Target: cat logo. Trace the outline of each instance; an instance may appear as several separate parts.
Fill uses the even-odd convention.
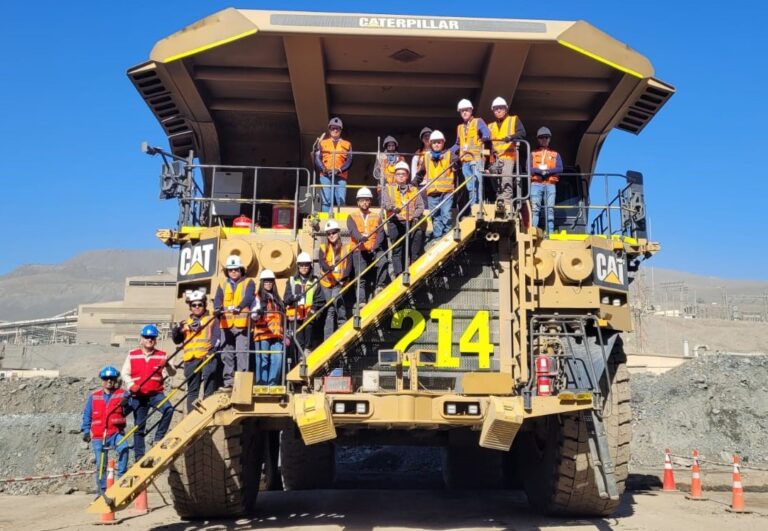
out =
[[[593,255],[595,266],[594,281],[598,286],[628,289],[628,279],[626,261],[623,257],[619,257],[612,251],[595,248],[593,248]]]
[[[213,271],[213,267],[216,263],[216,239],[210,240],[203,240],[195,244],[186,244],[180,250],[178,270],[178,280],[189,280],[212,275]]]

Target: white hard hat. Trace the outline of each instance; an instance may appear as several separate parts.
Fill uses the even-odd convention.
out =
[[[399,161],[395,166],[395,172],[402,169],[407,171],[409,175],[410,173],[410,167],[408,163],[404,161]]]
[[[542,136],[552,136],[552,134],[549,128],[544,126],[538,129],[537,133],[537,137]]]
[[[438,140],[442,140],[445,141],[445,138],[442,132],[438,130],[436,130],[431,133],[429,140],[430,142]]]
[[[492,109],[499,106],[508,107],[508,103],[507,102],[504,98],[500,97],[496,97],[493,101],[491,105]]]
[[[366,187],[362,187],[364,188],[359,189],[356,195],[356,199],[366,198],[371,199],[372,199],[372,192]]]
[[[269,269],[264,269],[260,274],[259,279],[262,280],[268,280],[266,279],[274,280],[276,279],[275,275],[273,271]]]
[[[473,105],[471,101],[467,99],[461,99],[458,103],[457,107],[457,111],[460,111],[467,108],[474,109]]]
[[[312,259],[310,255],[306,252],[302,252],[298,255],[297,260],[296,259],[297,264],[309,263],[310,264],[312,263]]]
[[[196,290],[189,290],[185,291],[185,299],[187,303],[205,301],[206,299],[206,292],[204,288]]]
[[[337,221],[333,219],[331,219],[326,222],[324,230],[326,233],[332,230],[340,230],[340,227]]]
[[[240,256],[238,255],[231,255],[227,257],[225,264],[224,269],[241,269],[243,268]]]

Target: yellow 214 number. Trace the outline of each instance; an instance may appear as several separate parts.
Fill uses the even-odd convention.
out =
[[[490,315],[488,311],[482,309],[474,316],[467,329],[463,332],[459,341],[459,354],[476,354],[478,358],[478,368],[483,369],[490,369],[490,358],[493,353],[494,347],[490,340]],[[432,309],[430,313],[430,319],[437,322],[438,329],[437,340],[437,361],[436,366],[442,368],[460,368],[460,358],[452,356],[453,344],[453,318],[451,309]],[[391,328],[396,329],[401,329],[406,318],[411,321],[411,327],[393,348],[402,352],[407,351],[408,347],[422,335],[426,328],[426,321],[424,317],[419,311],[412,309],[404,309],[393,313]]]

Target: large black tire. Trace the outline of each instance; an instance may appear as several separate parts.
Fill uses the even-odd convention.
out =
[[[620,501],[600,498],[590,463],[587,426],[578,413],[537,418],[530,430],[519,434],[523,439],[519,447],[518,462],[523,471],[523,484],[530,505],[535,509],[546,514],[575,516],[608,516],[615,510]],[[615,466],[615,472],[619,494],[623,493],[628,472],[631,434],[631,418],[629,376],[620,337],[618,339],[609,360],[611,379],[603,415],[603,420],[608,438],[609,450]]]
[[[257,498],[262,467],[264,436],[259,430],[255,421],[246,420],[237,425],[212,428],[186,450],[169,468],[169,480],[173,505],[179,516],[186,519],[223,518],[235,517],[252,513]]]
[[[325,489],[332,487],[335,477],[335,444],[328,442],[306,445],[296,429],[291,428],[280,432],[280,465],[283,487],[285,491],[298,490]]]
[[[503,487],[503,460],[505,452],[484,448],[477,445],[472,446],[454,445],[445,448],[443,452],[442,469],[444,483],[448,489],[497,489]]]

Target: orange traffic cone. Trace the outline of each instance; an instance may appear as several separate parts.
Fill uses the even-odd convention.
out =
[[[665,448],[664,459],[663,489],[663,491],[668,492],[673,492],[677,490],[676,488],[670,455],[670,450]]]
[[[687,499],[694,500],[705,500],[706,498],[702,496],[702,485],[701,480],[698,450],[694,449],[693,452],[692,477],[691,482],[691,489],[690,494],[686,496]]]
[[[108,462],[106,480],[106,488],[109,489],[114,483],[115,477],[114,473],[115,469],[115,463],[114,459],[110,459]],[[104,524],[108,525],[117,523],[115,519],[115,512],[109,512],[107,513],[102,513],[100,516],[99,524]]]
[[[743,488],[740,475],[740,459],[738,455],[733,455],[733,477],[732,500],[731,506],[726,509],[730,512],[743,513],[750,513],[746,510],[743,492]]]
[[[148,495],[146,489],[140,492],[136,498],[134,504],[134,514],[146,514],[149,512],[148,505]]]

